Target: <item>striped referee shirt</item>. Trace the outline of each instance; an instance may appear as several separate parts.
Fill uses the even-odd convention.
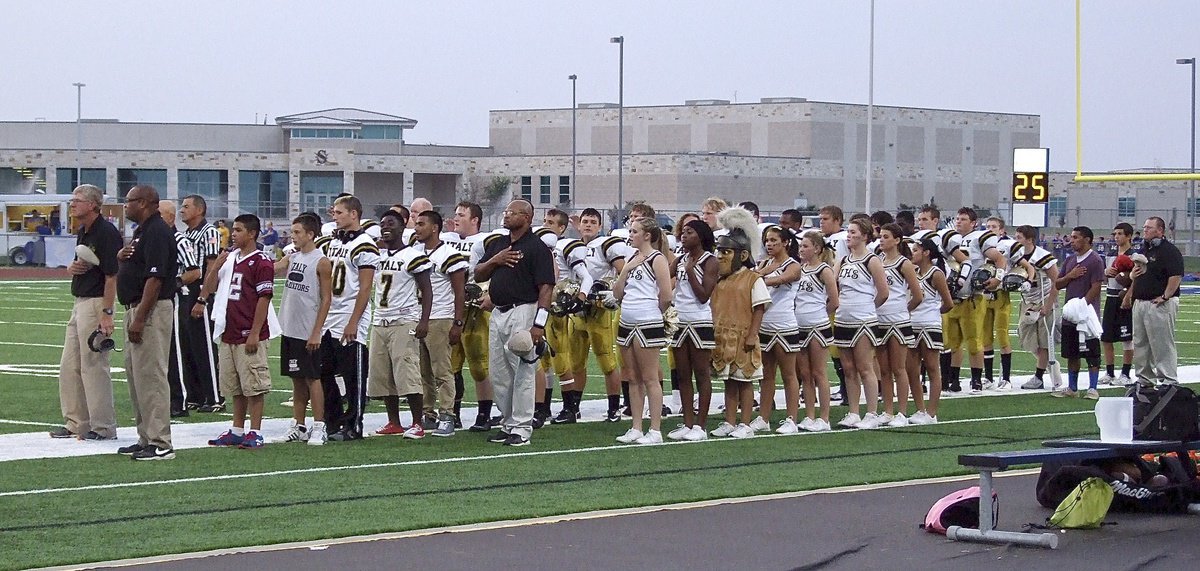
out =
[[[183,233],[176,231],[174,235],[177,255],[177,267],[178,265],[177,277],[182,276],[186,272],[200,267],[200,260],[192,240]],[[179,291],[180,295],[188,295],[190,286],[179,283]]]
[[[189,228],[184,235],[193,242],[202,272],[202,276],[207,275],[209,263],[220,254],[220,235],[215,226],[204,219],[195,228]]]

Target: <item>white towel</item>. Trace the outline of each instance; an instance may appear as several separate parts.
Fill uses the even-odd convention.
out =
[[[220,343],[226,324],[226,312],[230,289],[232,271],[237,259],[238,253],[234,252],[229,255],[217,274],[218,286],[215,296],[211,314],[214,320],[213,339],[214,343]],[[269,338],[278,337],[282,332],[280,324],[273,304],[269,304],[267,318]],[[260,251],[250,255],[261,255]],[[270,263],[265,256],[264,263]]]
[[[1062,314],[1063,319],[1075,324],[1079,332],[1087,339],[1097,339],[1101,337],[1102,327],[1100,320],[1094,307],[1083,298],[1075,298],[1068,301],[1064,306]]]

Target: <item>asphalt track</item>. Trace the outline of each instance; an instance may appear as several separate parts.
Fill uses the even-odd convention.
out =
[[[255,552],[233,552],[183,559],[169,559],[118,562],[122,567],[173,571],[227,569],[279,570],[412,568],[449,570],[508,569],[561,569],[584,570],[741,568],[759,570],[843,569],[861,571],[866,569],[931,570],[975,568],[991,570],[1166,570],[1195,569],[1200,558],[1200,516],[1110,513],[1105,521],[1117,523],[1097,530],[1073,530],[1061,533],[1058,550],[952,542],[917,528],[929,506],[946,493],[974,484],[970,481],[945,481],[853,491],[821,492],[803,496],[688,508],[670,507],[650,512],[541,523],[514,522],[477,529],[435,533],[391,539],[367,539],[326,545],[314,544]],[[1035,474],[996,478],[1000,502],[1000,529],[1018,531],[1025,523],[1043,523],[1051,511],[1040,507],[1034,498]]]

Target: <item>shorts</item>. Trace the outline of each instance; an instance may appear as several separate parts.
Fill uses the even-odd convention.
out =
[[[1011,304],[1008,292],[997,292],[997,299],[984,301],[985,308],[981,325],[982,345],[992,347],[998,344],[1004,350],[1010,349],[1011,345],[1009,330],[1010,330],[1010,322]]]
[[[956,301],[953,309],[945,315],[943,328],[945,349],[956,350],[965,346],[968,354],[977,354],[982,352],[982,343],[980,337],[980,322],[986,306],[981,297],[974,297],[967,300]]]
[[[1057,343],[1060,333],[1059,328],[1052,325],[1056,322],[1055,314],[1045,317],[1039,315],[1038,310],[1042,305],[1032,306],[1023,303],[1020,308],[1018,328],[1018,340],[1021,347],[1032,354],[1041,349],[1048,349]],[[1049,337],[1053,332],[1053,340]]]
[[[411,394],[422,394],[423,390],[420,373],[420,342],[412,332],[417,322],[398,321],[389,325],[375,325],[372,330],[369,352],[369,374],[367,382],[367,398],[378,398],[388,396],[403,396]]]
[[[594,354],[601,371],[606,375],[617,369],[617,364],[613,345],[616,335],[615,311],[592,307],[583,313],[571,316],[573,322],[571,342],[569,352],[572,358],[574,371],[586,371],[589,349]]]
[[[260,341],[257,351],[253,354],[246,354],[244,344],[232,344],[221,342],[218,347],[219,361],[218,367],[220,388],[223,395],[252,397],[264,394],[271,390],[271,374],[267,363],[268,341]]]
[[[1107,296],[1104,305],[1101,318],[1102,330],[1100,341],[1104,343],[1129,342],[1133,340],[1133,322],[1132,309],[1121,309],[1121,297],[1113,296]]]
[[[870,323],[852,324],[835,324],[833,328],[834,332],[834,346],[841,348],[851,348],[864,338],[873,346],[877,347],[880,343],[880,330],[876,322],[868,322]]]
[[[1100,339],[1087,339],[1081,343],[1076,324],[1063,320],[1060,325],[1062,331],[1061,340],[1061,356],[1066,359],[1072,359],[1085,358],[1090,365],[1094,362],[1098,366],[1100,357]]]
[[[772,330],[764,327],[760,327],[759,336],[760,347],[763,352],[767,352],[772,350],[776,347],[782,347],[785,352],[790,353],[798,352],[801,348],[801,337],[798,328],[794,327],[782,330]]]
[[[827,348],[834,343],[834,339],[833,326],[826,324],[821,326],[809,328],[803,327],[798,328],[799,344],[802,349],[807,348],[813,343],[817,343],[819,346]]]
[[[280,356],[281,374],[294,379],[320,379],[321,353],[319,346],[317,351],[309,352],[306,347],[307,340],[282,336]]]
[[[909,321],[894,322],[879,323],[876,328],[878,332],[878,345],[882,346],[891,339],[895,338],[902,346],[910,348],[915,347],[915,342],[914,331]]]
[[[671,341],[671,347],[680,348],[684,346],[685,342],[689,342],[694,347],[701,350],[713,350],[715,346],[715,334],[711,320],[688,322],[681,321]]]
[[[619,322],[616,340],[618,345],[625,347],[660,348],[667,346],[667,338],[663,321],[659,320],[639,323],[627,323],[623,320]]]
[[[943,348],[943,331],[940,325],[911,325],[913,336],[913,343],[910,348],[918,349],[922,347],[940,352]]]
[[[467,306],[465,310],[464,326],[461,334],[460,343],[453,346],[451,356],[451,369],[453,373],[461,373],[464,363],[468,366],[472,377],[477,382],[486,380],[489,373],[489,348],[488,344],[490,312],[485,312],[478,308]]]

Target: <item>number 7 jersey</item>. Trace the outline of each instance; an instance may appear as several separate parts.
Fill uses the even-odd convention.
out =
[[[354,310],[356,299],[361,287],[371,288],[372,283],[362,284],[359,279],[359,269],[377,269],[380,258],[380,252],[372,237],[363,231],[347,242],[334,237],[323,245],[325,253],[332,263],[332,297],[330,309],[325,322],[325,328],[335,339],[341,337]],[[366,343],[372,314],[369,302],[356,326],[358,343]]]

